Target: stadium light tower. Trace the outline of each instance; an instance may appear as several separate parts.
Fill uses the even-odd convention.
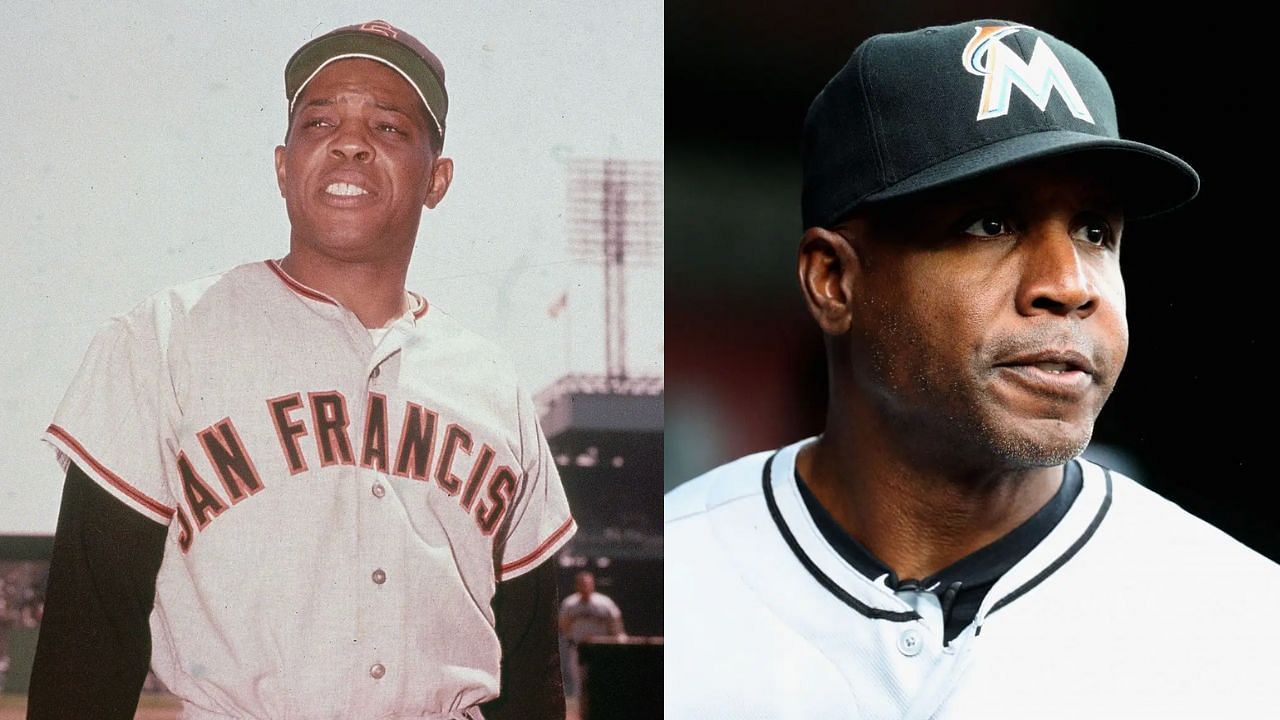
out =
[[[629,262],[650,262],[660,250],[663,228],[662,166],[658,162],[611,159],[574,159],[569,162],[568,202],[570,246],[580,261],[601,262],[604,274],[605,348],[607,382],[612,386],[624,385],[628,375],[626,365],[626,267]]]

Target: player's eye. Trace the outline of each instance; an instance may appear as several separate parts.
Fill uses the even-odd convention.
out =
[[[380,131],[397,134],[403,134],[403,131],[397,126],[387,123],[381,123],[376,126]]]
[[[304,127],[326,127],[332,124],[323,118],[318,117],[314,117],[303,122]]]
[[[1013,229],[1010,223],[997,215],[984,215],[976,218],[961,231],[965,234],[976,237],[996,237],[1012,233]]]
[[[1087,218],[1071,232],[1073,239],[1090,244],[1105,247],[1114,246],[1116,242],[1116,230],[1105,218],[1095,216]]]

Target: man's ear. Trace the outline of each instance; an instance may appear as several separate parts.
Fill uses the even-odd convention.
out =
[[[276,174],[279,191],[282,197],[285,195],[285,182],[286,178],[285,163],[285,146],[281,145],[276,147],[274,153]]]
[[[444,197],[453,179],[453,161],[446,157],[438,157],[432,169],[429,189],[424,204],[429,209],[434,209]]]
[[[842,226],[839,231],[820,227],[812,227],[806,230],[799,247],[798,268],[799,281],[809,310],[825,334],[835,336],[846,334],[851,327],[854,295],[861,269],[857,248],[858,234],[865,232],[865,222],[854,220]]]

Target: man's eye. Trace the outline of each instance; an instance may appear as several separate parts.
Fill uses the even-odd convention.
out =
[[[388,124],[384,123],[379,125],[378,124],[378,129],[385,132],[396,133],[401,133],[401,131],[398,127]]]
[[[1112,244],[1113,233],[1111,228],[1107,223],[1100,221],[1093,221],[1082,225],[1075,230],[1072,234],[1074,239],[1096,245],[1103,246]]]
[[[1008,222],[997,217],[980,217],[963,230],[964,233],[976,237],[995,237],[1007,234],[1011,232],[1011,228]]]
[[[321,118],[313,118],[304,122],[304,127],[315,127],[328,126],[329,124],[325,119]]]

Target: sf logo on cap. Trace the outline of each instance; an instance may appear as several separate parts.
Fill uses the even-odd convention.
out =
[[[382,19],[361,24],[360,29],[364,31],[383,35],[390,38],[395,39],[399,34],[397,29]]]
[[[1073,116],[1092,124],[1094,120],[1062,64],[1042,38],[1036,38],[1030,60],[1026,62],[1012,49],[1002,43],[1002,39],[1029,27],[1021,26],[980,26],[975,28],[975,35],[964,48],[962,59],[965,69],[972,74],[985,78],[979,108],[976,119],[980,121],[1006,115],[1009,111],[1012,87],[1018,87],[1043,113],[1055,87]]]

